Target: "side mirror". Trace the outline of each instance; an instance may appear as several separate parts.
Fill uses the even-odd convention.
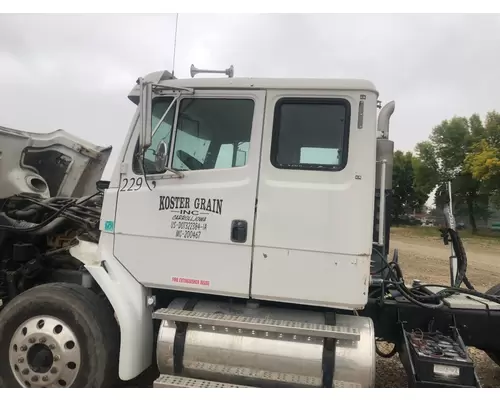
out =
[[[152,84],[146,82],[141,78],[139,79],[140,97],[139,107],[140,113],[140,129],[141,129],[139,137],[140,138],[139,142],[142,150],[146,149],[151,145],[152,141],[152,94],[153,96],[152,88]]]

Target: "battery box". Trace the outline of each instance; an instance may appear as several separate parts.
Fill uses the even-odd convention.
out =
[[[410,387],[468,387],[481,387],[475,371],[474,365],[460,336],[458,330],[454,327],[450,327],[450,334],[443,334],[439,332],[425,332],[418,330],[406,331],[402,325],[402,348],[400,353],[401,359],[406,370]]]

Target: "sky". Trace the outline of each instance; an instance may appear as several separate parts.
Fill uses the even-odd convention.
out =
[[[391,136],[397,149],[413,150],[416,143],[427,138],[436,124],[455,115],[465,116],[500,109],[500,80],[498,76],[500,56],[500,15],[496,14],[392,14],[179,14],[175,63],[175,76],[187,79],[191,63],[201,68],[224,69],[234,64],[236,77],[278,77],[357,78],[368,79],[376,85],[383,103],[395,99],[396,109],[391,120]],[[157,70],[172,70],[176,15],[12,15],[2,14],[0,20],[0,125],[28,131],[45,132],[62,129],[100,145],[112,145],[116,157],[136,108],[127,96],[138,77]]]

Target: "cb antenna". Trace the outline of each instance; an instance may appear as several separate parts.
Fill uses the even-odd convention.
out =
[[[178,24],[178,18],[179,14],[177,12],[176,14],[175,25],[174,44],[173,52],[172,69],[172,77],[175,77],[174,72],[175,67],[176,51],[177,38]]]

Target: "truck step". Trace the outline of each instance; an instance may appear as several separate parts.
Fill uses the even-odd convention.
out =
[[[210,381],[190,378],[178,376],[168,375],[161,375],[153,382],[153,388],[251,388],[248,386],[237,385]]]
[[[306,323],[295,321],[256,318],[216,313],[211,313],[165,308],[156,310],[153,314],[153,318],[163,320],[167,320],[206,325],[221,326],[230,328],[265,331],[280,333],[284,333],[345,340],[360,341],[360,333],[358,329],[344,326],[319,324],[313,323]]]
[[[228,366],[216,364],[200,362],[189,362],[184,364],[185,368],[197,375],[212,376],[226,381],[236,377],[250,384],[257,382],[261,382],[267,387],[277,387],[275,386],[285,387],[308,388],[321,387],[322,383],[320,378],[287,373],[282,373],[260,370],[249,368]],[[349,382],[336,380],[332,383],[334,388],[361,388],[360,384]]]

